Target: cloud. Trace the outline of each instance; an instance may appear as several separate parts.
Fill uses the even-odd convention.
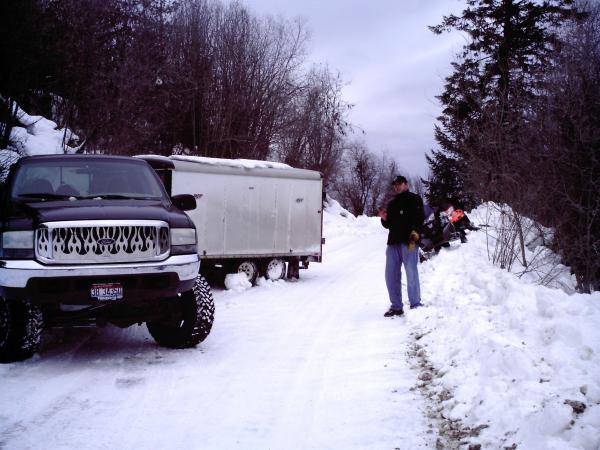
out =
[[[332,69],[340,71],[343,79],[349,83],[344,89],[345,99],[354,105],[348,118],[366,133],[362,137],[372,150],[386,150],[410,173],[426,176],[428,170],[424,155],[435,144],[433,134],[435,119],[441,112],[435,96],[442,92],[445,77],[451,72],[450,63],[464,41],[459,34],[435,35],[426,27],[440,23],[443,16],[453,12],[458,13],[464,6],[464,2],[457,0],[375,0],[368,3],[363,0],[307,0],[300,2],[293,0],[248,0],[245,4],[259,14],[279,15],[287,18],[304,17],[311,32],[311,38],[309,59],[314,62],[327,63]]]

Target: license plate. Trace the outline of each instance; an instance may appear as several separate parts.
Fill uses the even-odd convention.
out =
[[[123,286],[119,283],[104,283],[100,284],[93,284],[91,287],[91,298],[101,301],[110,301],[119,300],[123,298]]]

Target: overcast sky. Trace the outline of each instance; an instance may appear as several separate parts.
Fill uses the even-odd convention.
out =
[[[464,1],[457,0],[243,0],[244,4],[259,15],[268,14],[288,18],[303,17],[311,34],[308,59],[313,62],[327,63],[331,69],[338,70],[348,84],[344,89],[344,99],[355,105],[350,114],[350,121],[365,132],[363,138],[371,150],[387,152],[396,159],[405,173],[426,176],[427,170],[424,154],[434,146],[433,127],[440,110],[436,97],[442,91],[444,78],[450,71],[450,63],[464,42],[458,34],[434,35],[426,26],[439,24],[443,16],[451,12],[458,13],[464,8]]]

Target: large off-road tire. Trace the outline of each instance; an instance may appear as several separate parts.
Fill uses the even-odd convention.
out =
[[[180,295],[171,301],[178,302],[179,313],[160,321],[147,322],[148,331],[159,345],[171,348],[186,348],[193,347],[205,340],[211,330],[214,318],[214,300],[208,284],[200,274],[196,279],[193,289]]]
[[[38,349],[40,344],[43,327],[43,318],[42,313],[39,307],[30,303],[25,301],[9,300],[0,297],[0,363],[6,363],[24,360],[30,358]]]
[[[285,261],[278,258],[274,258],[269,260],[263,265],[262,272],[266,279],[276,281],[284,278],[286,273],[286,268]]]

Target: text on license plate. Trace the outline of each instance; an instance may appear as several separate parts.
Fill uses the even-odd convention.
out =
[[[123,298],[123,288],[122,284],[118,283],[104,283],[100,284],[92,284],[91,289],[91,297],[98,300],[102,301],[113,300],[118,300]]]

